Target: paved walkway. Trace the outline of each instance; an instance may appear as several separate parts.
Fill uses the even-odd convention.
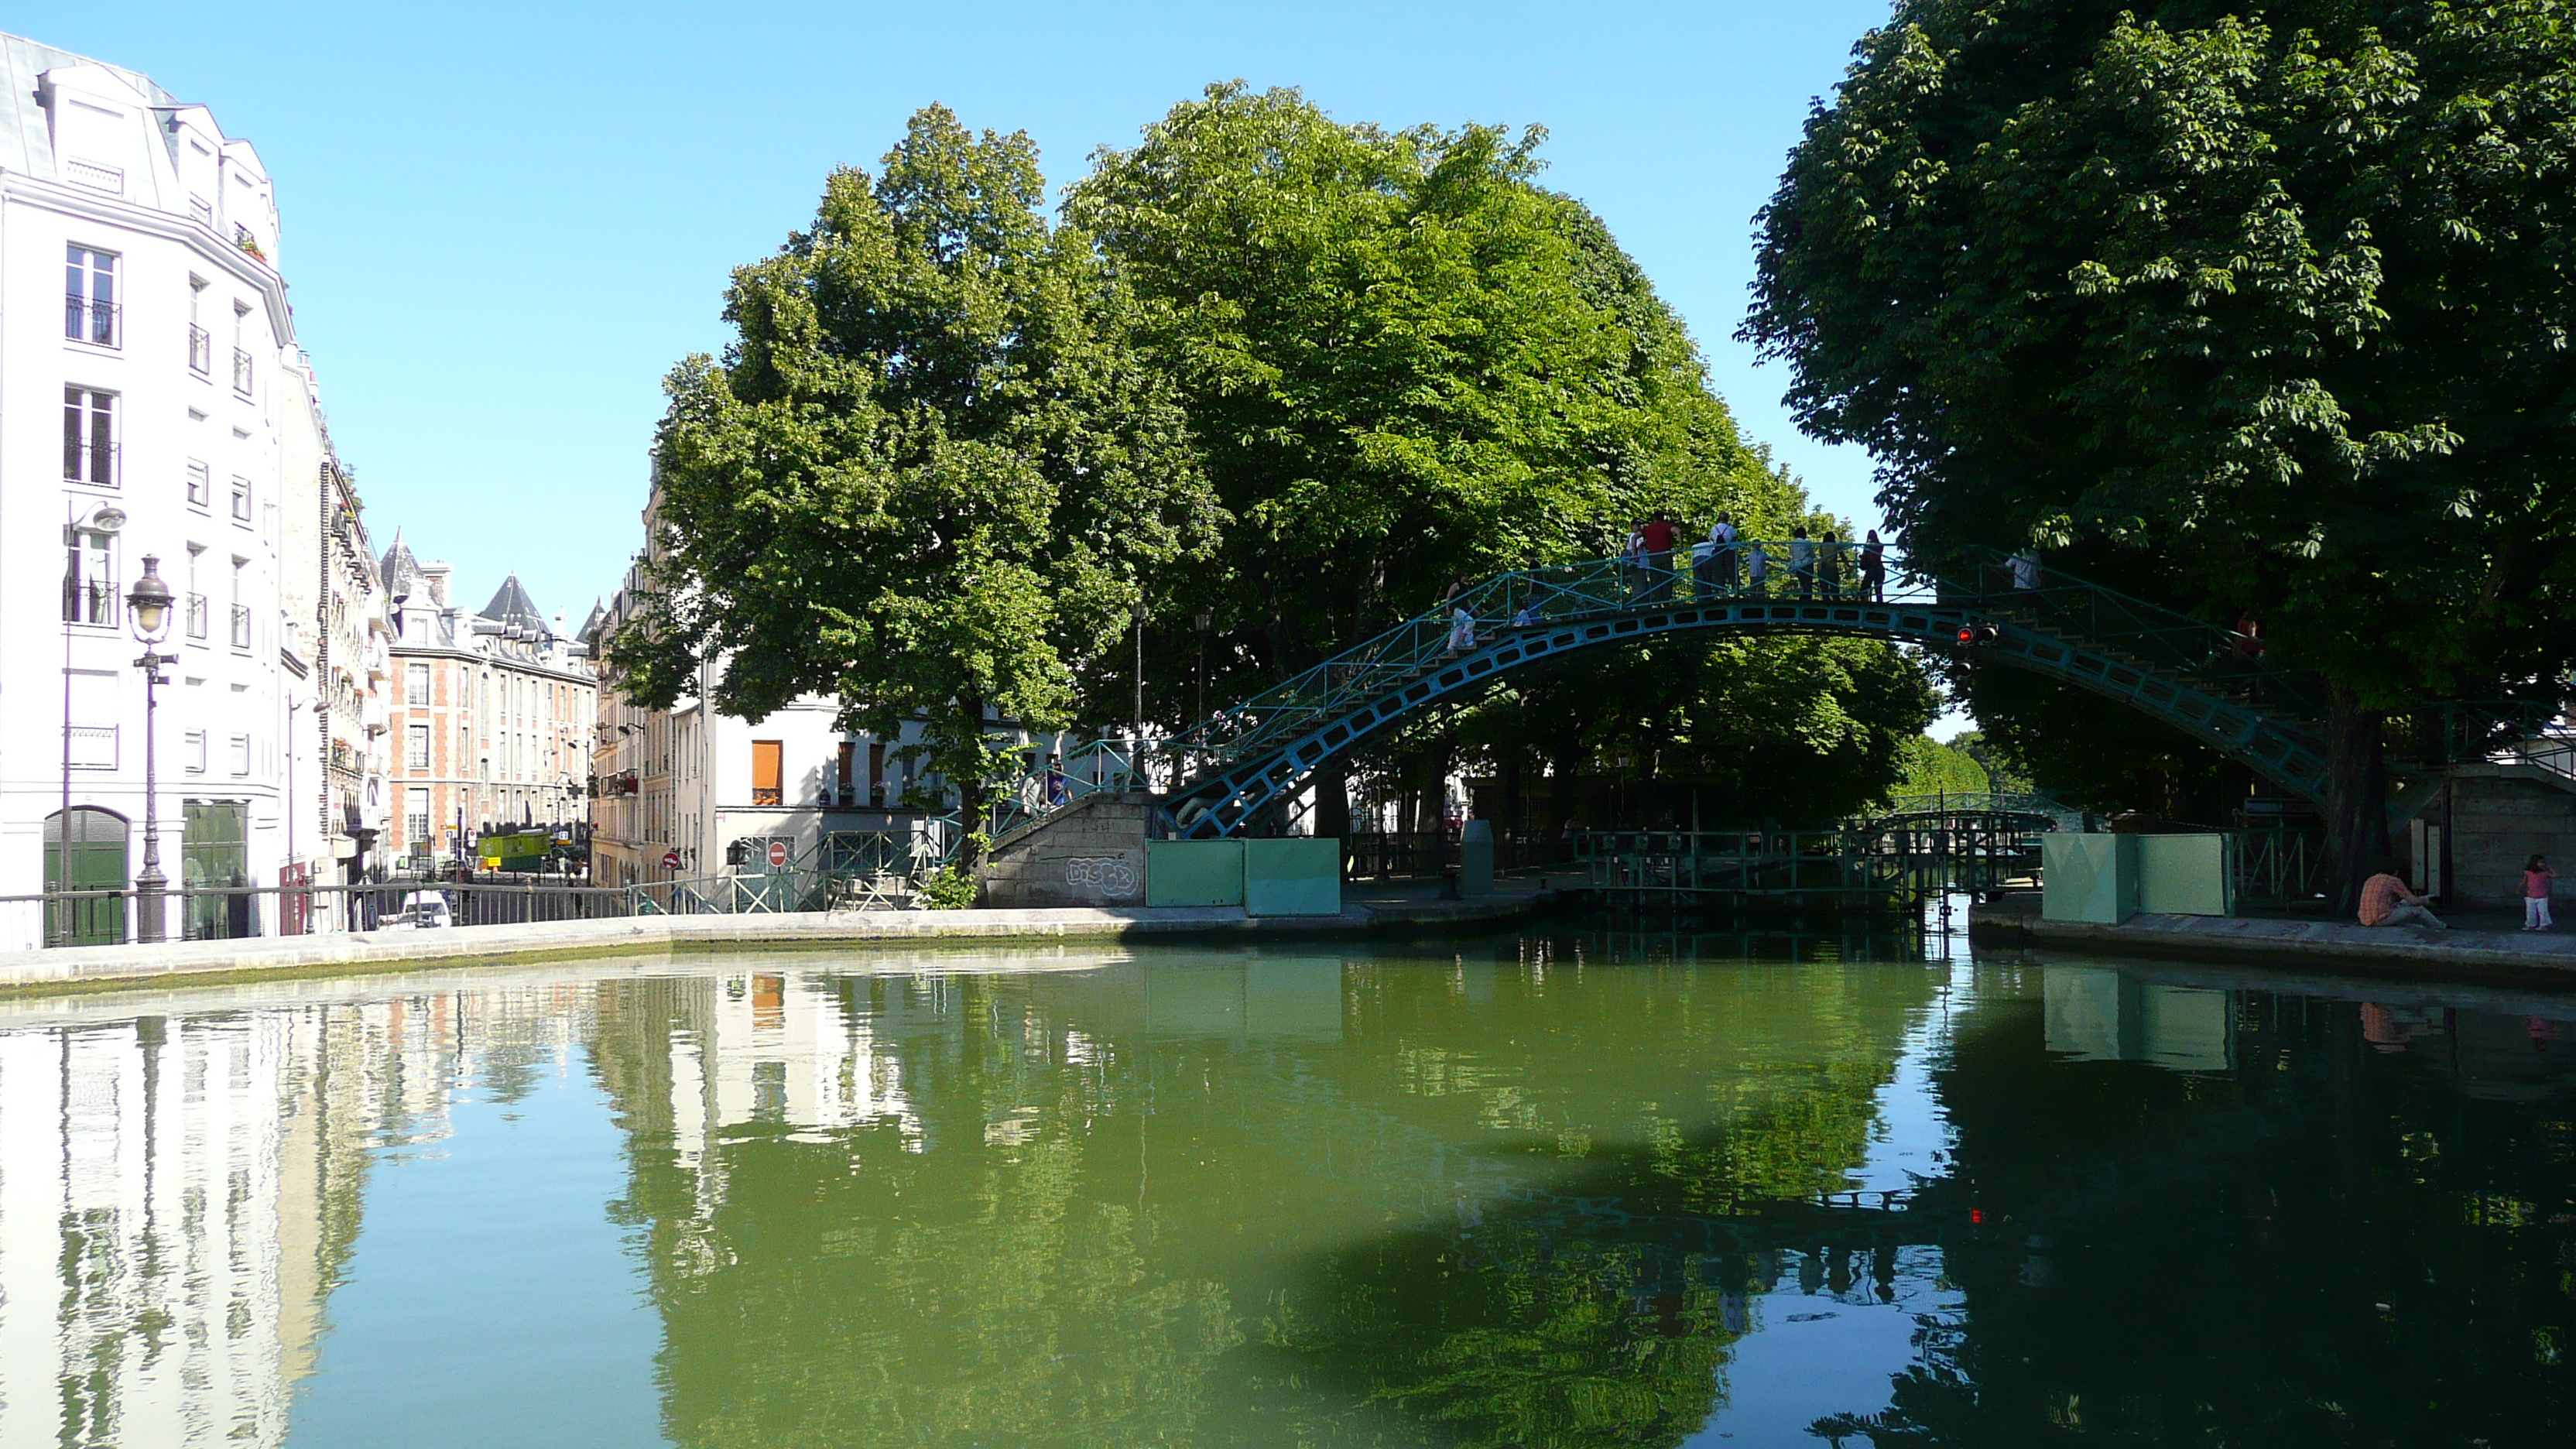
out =
[[[1440,901],[1437,882],[1364,882],[1346,890],[1340,915],[1254,918],[1238,907],[816,912],[642,917],[401,931],[0,952],[0,994],[52,993],[139,983],[220,982],[415,968],[724,950],[821,948],[894,942],[917,944],[1181,936],[1260,938],[1451,929],[1506,921],[1531,913],[1550,897],[1544,890],[1519,886],[1468,900]]]
[[[1971,910],[1971,935],[1985,940],[2106,953],[2203,960],[2228,960],[2449,979],[2499,981],[2576,988],[2576,928],[2546,933],[2522,933],[2517,915],[2463,911],[2446,916],[2453,929],[2365,927],[2341,918],[2274,916],[2217,917],[2142,913],[2119,925],[2041,920],[2037,893],[2018,893]]]

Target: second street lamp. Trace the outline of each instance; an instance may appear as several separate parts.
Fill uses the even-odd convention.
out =
[[[166,937],[165,895],[167,880],[161,870],[157,824],[157,686],[164,681],[160,667],[178,657],[159,654],[157,646],[168,633],[173,593],[157,573],[157,556],[145,555],[143,572],[126,597],[134,636],[146,645],[146,653],[134,663],[145,672],[147,695],[145,745],[146,789],[143,866],[136,883],[139,941],[156,944]]]

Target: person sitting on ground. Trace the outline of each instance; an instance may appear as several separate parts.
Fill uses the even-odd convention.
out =
[[[2358,915],[2359,923],[2367,927],[2422,925],[2437,929],[2447,929],[2446,923],[2431,912],[2425,899],[2411,890],[2401,878],[2387,871],[2368,877],[2362,886]]]
[[[2551,913],[2551,897],[2554,880],[2554,874],[2543,855],[2533,854],[2528,859],[2523,875],[2526,914],[2525,931],[2549,931],[2554,925]]]

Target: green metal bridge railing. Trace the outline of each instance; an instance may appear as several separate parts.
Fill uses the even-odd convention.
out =
[[[2254,639],[2056,570],[2034,570],[1997,551],[1976,551],[1948,578],[1889,550],[1884,590],[1862,597],[1854,545],[1817,546],[1812,568],[1790,569],[1791,544],[1753,540],[1736,544],[1732,566],[1693,568],[1686,552],[1671,567],[1628,556],[1501,573],[1175,735],[1140,747],[1095,741],[1066,760],[1067,797],[1048,800],[1041,770],[1031,769],[989,822],[997,836],[1026,832],[1081,795],[1167,780],[1172,824],[1185,835],[1230,834],[1278,800],[1324,758],[1437,701],[1472,689],[1522,663],[1592,645],[1702,627],[1869,635],[1940,648],[1971,647],[2110,696],[2180,728],[2297,793],[2319,800],[2325,786],[2324,693],[2317,676],[2272,665]],[[2513,715],[2454,710],[2437,727],[2461,749],[2514,750],[2543,735]],[[2576,740],[2548,743],[2560,768],[2576,763]],[[1768,566],[1758,583],[1748,567],[1758,553]]]

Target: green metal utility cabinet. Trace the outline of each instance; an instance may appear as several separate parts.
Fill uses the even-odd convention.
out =
[[[1146,904],[1151,907],[1204,907],[1244,905],[1244,841],[1236,839],[1200,841],[1148,841],[1146,845]]]
[[[1342,910],[1341,891],[1342,841],[1333,838],[1287,837],[1245,839],[1243,897],[1248,913],[1255,916],[1335,915]]]
[[[2119,924],[2137,911],[2137,835],[2052,832],[2042,834],[2043,920]]]
[[[2133,837],[2137,842],[2137,910],[2142,913],[2224,916],[2233,915],[2233,873],[2231,855],[2233,840],[2225,834],[2145,834]]]

